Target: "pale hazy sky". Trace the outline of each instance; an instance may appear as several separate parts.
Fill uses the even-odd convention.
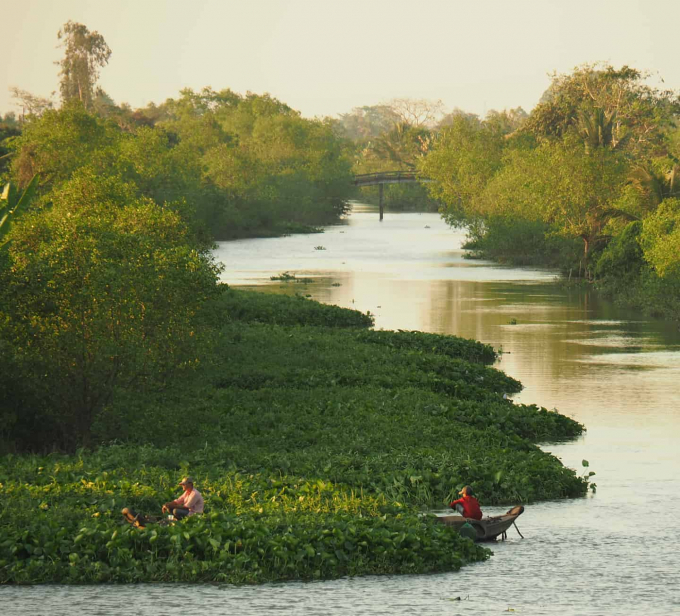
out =
[[[309,117],[348,113],[353,107],[378,104],[396,97],[442,99],[448,111],[455,107],[478,114],[520,106],[530,112],[550,82],[548,75],[554,71],[569,72],[577,65],[602,61],[653,71],[662,77],[667,88],[680,89],[680,0],[307,0],[0,0],[0,112],[15,110],[8,88],[14,86],[45,97],[58,89],[58,67],[52,64],[63,56],[57,40],[58,29],[70,19],[102,34],[113,52],[108,65],[101,70],[100,84],[117,103],[126,102],[135,108],[177,96],[180,88],[229,88],[237,92],[269,93]]]

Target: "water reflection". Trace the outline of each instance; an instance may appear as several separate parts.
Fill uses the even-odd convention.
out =
[[[523,614],[590,615],[617,614],[632,609],[655,615],[680,613],[680,556],[675,546],[680,529],[680,468],[677,445],[680,434],[680,334],[676,327],[622,310],[590,293],[554,286],[554,272],[538,269],[512,269],[464,259],[461,233],[452,233],[435,214],[387,214],[383,223],[368,209],[320,235],[222,243],[216,253],[226,266],[226,282],[287,294],[305,293],[320,301],[372,312],[378,328],[423,330],[478,339],[504,351],[498,367],[522,381],[526,389],[514,400],[558,409],[586,424],[588,433],[573,443],[543,445],[574,469],[586,458],[597,475],[598,493],[585,499],[530,505],[518,522],[525,540],[511,533],[507,542],[494,545],[494,558],[452,574],[349,579],[305,584],[299,583],[255,587],[191,586],[43,587],[2,589],[7,605],[19,615],[62,614],[181,614],[188,596],[202,614],[391,614],[486,614],[512,611]],[[286,271],[315,280],[309,284],[271,282],[270,277]]]
[[[646,613],[669,614],[678,603],[677,584],[680,559],[672,548],[680,526],[673,513],[680,509],[680,484],[676,440],[680,435],[680,337],[676,327],[620,309],[591,292],[554,285],[554,272],[537,269],[510,269],[465,260],[459,247],[463,235],[449,232],[437,219],[426,219],[430,228],[425,234],[406,216],[381,229],[367,219],[371,232],[382,233],[383,267],[365,267],[346,255],[352,271],[323,272],[324,279],[308,287],[307,293],[321,301],[373,312],[378,328],[423,330],[478,339],[504,351],[499,367],[524,383],[525,389],[515,400],[554,408],[588,425],[588,434],[577,442],[546,447],[571,467],[580,468],[582,459],[589,459],[601,489],[596,496],[577,501],[533,505],[521,520],[528,539],[498,546],[492,562],[466,569],[453,576],[369,583],[372,595],[390,605],[380,590],[393,582],[399,589],[413,585],[424,594],[412,599],[411,609],[399,612],[487,613],[512,608],[527,614],[618,614],[623,592],[626,605],[643,605]],[[445,602],[447,596],[424,590],[451,586],[469,600],[455,608]],[[369,241],[360,216],[349,224],[356,226],[358,241]],[[407,233],[402,227],[402,220],[412,226]],[[383,240],[390,233],[395,245]],[[653,511],[654,522],[643,517]],[[356,613],[372,613],[364,606]]]

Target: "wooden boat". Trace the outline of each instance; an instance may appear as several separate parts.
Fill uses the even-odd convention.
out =
[[[524,512],[524,506],[518,505],[509,510],[507,513],[499,516],[485,517],[480,520],[476,520],[471,518],[466,518],[459,515],[452,515],[440,516],[436,519],[445,525],[454,527],[458,530],[466,523],[473,527],[477,534],[476,541],[494,541],[500,536],[501,540],[505,540],[507,531],[515,522],[515,520]]]

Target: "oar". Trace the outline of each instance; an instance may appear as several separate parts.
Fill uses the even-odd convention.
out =
[[[515,521],[513,521],[513,525],[514,525],[518,533],[523,540],[524,538],[523,536],[516,525]]]

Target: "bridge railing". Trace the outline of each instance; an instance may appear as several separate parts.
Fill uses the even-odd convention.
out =
[[[359,174],[354,177],[354,184],[358,186],[365,185],[388,183],[413,182],[419,181],[428,181],[428,179],[421,176],[416,172],[408,171],[390,171],[386,172],[380,172],[364,174]]]

